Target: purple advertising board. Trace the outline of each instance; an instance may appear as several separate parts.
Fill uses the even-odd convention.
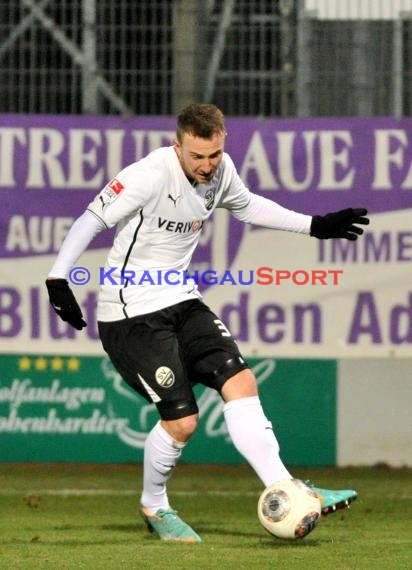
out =
[[[360,245],[316,244],[311,239],[293,246],[297,270],[310,260],[311,268],[343,267],[348,277],[331,303],[325,290],[312,290],[302,295],[303,287],[281,294],[285,306],[292,307],[291,300],[299,296],[307,302],[326,304],[325,334],[315,333],[311,343],[298,341],[304,333],[290,333],[284,344],[276,346],[280,355],[289,356],[297,343],[304,354],[336,357],[354,354],[390,355],[394,347],[401,353],[411,344],[412,322],[409,296],[408,265],[412,259],[412,233],[410,227],[410,212],[412,208],[412,119],[372,118],[250,119],[228,118],[226,151],[231,155],[239,172],[252,191],[271,199],[288,208],[309,214],[320,214],[348,207],[368,207],[372,222]],[[69,350],[68,345],[52,343],[60,335],[41,331],[37,322],[46,310],[42,284],[48,268],[73,220],[82,213],[94,196],[120,169],[158,147],[173,144],[175,119],[170,117],[116,117],[25,115],[0,115],[0,191],[3,198],[0,214],[0,340],[7,341],[7,350]],[[216,245],[211,237],[201,240],[194,261],[204,267],[211,266],[213,251],[223,249],[226,268],[238,263],[250,264],[258,249],[266,247],[268,230],[246,226],[230,217],[226,223],[224,239]],[[238,327],[243,350],[264,356],[276,334],[254,334],[250,323],[243,320]],[[359,312],[355,329],[351,320],[342,334],[332,321],[345,319],[345,301],[351,296]],[[210,296],[216,310],[230,316],[228,301],[231,294],[214,288]],[[99,235],[90,247],[90,251],[100,251],[110,246],[113,234],[110,230]],[[290,254],[284,251],[282,240],[271,256],[283,268],[290,264]],[[91,328],[82,352],[94,354],[97,350],[97,334]],[[257,309],[255,329],[266,328],[267,313]],[[73,340],[73,333],[67,333],[65,338]],[[89,302],[96,300],[89,290]],[[240,293],[239,304],[247,298]]]

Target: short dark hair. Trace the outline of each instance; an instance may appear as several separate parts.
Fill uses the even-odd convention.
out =
[[[214,104],[200,103],[196,103],[188,106],[181,111],[177,118],[177,130],[176,132],[178,141],[181,142],[185,133],[190,134],[196,137],[207,139],[211,139],[216,134],[222,134],[226,133],[224,113]]]

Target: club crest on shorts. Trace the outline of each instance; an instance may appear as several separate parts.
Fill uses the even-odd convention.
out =
[[[161,366],[156,370],[155,374],[155,378],[158,384],[164,388],[168,388],[172,386],[175,382],[175,378],[174,374],[172,370],[166,366]]]

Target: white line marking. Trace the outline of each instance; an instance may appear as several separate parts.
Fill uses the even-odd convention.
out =
[[[118,489],[87,489],[73,488],[51,489],[34,489],[0,489],[0,496],[12,495],[26,495],[30,494],[60,496],[125,496],[138,495],[140,491],[129,489],[116,490]],[[243,492],[239,491],[169,491],[171,495],[194,497],[199,495],[208,496],[225,496],[229,497],[233,496],[254,497],[258,497],[259,492],[247,491]]]

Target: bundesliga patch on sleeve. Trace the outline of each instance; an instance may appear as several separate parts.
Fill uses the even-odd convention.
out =
[[[124,186],[117,178],[113,178],[103,189],[100,196],[103,203],[105,205],[112,202],[123,190]]]

